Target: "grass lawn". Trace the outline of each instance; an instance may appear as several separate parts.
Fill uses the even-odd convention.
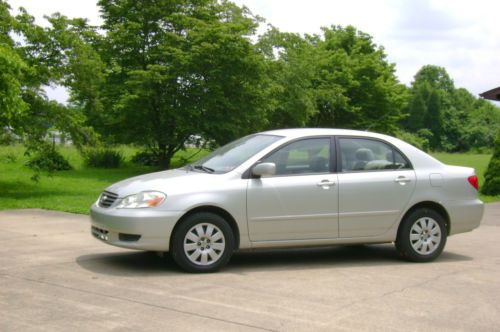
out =
[[[116,169],[100,169],[84,167],[82,159],[76,149],[71,147],[62,147],[58,149],[68,160],[74,169],[72,170],[55,172],[52,176],[42,175],[38,183],[31,180],[33,172],[24,165],[28,158],[24,156],[24,148],[20,146],[0,146],[0,210],[26,208],[39,208],[79,213],[88,214],[90,205],[95,201],[104,188],[117,181],[141,174],[157,171],[158,169],[126,163],[123,167]],[[187,158],[197,150],[187,150],[176,155],[171,163],[175,166],[180,166],[181,158]],[[130,147],[119,148],[127,161],[138,150]],[[202,152],[195,157],[200,158]]]
[[[74,169],[69,171],[61,171],[49,176],[43,175],[38,183],[29,180],[33,172],[24,165],[27,159],[23,154],[25,149],[20,146],[0,146],[0,210],[26,208],[40,208],[87,214],[90,206],[97,198],[104,188],[117,181],[137,175],[155,171],[155,168],[138,166],[127,163],[119,169],[97,169],[84,167],[82,159],[76,150],[71,147],[63,147],[58,150],[67,158]],[[460,165],[474,167],[479,177],[481,186],[484,180],[483,174],[489,161],[490,155],[484,154],[453,154],[437,153],[433,156],[447,164]],[[180,166],[182,159],[191,156],[195,151],[189,150],[179,153],[174,157],[173,166]],[[128,147],[121,147],[121,151],[127,160],[138,150]],[[500,201],[500,196],[493,197],[489,196],[481,196],[484,202]],[[200,158],[204,153],[200,153],[194,159]]]

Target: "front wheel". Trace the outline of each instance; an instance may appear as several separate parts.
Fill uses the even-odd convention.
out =
[[[396,247],[399,252],[405,259],[416,262],[426,262],[431,261],[438,257],[442,252],[446,243],[447,235],[446,223],[443,217],[435,211],[427,208],[422,208],[414,211],[404,219],[398,232],[396,243]]]
[[[188,216],[179,226],[175,231],[172,239],[171,254],[176,263],[184,270],[190,272],[212,272],[217,270],[224,266],[229,260],[234,250],[235,244],[234,236],[231,228],[227,222],[221,216],[207,212],[201,212]]]

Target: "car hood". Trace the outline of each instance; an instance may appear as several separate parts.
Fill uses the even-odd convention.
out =
[[[119,197],[123,197],[143,191],[160,191],[167,194],[173,190],[180,191],[178,190],[184,191],[191,188],[195,189],[197,184],[215,182],[220,175],[197,172],[198,171],[189,171],[186,169],[176,169],[166,171],[151,173],[130,178],[116,183],[106,188],[106,191],[112,192],[118,194]]]

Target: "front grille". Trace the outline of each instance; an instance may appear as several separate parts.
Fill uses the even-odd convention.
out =
[[[104,208],[108,208],[115,202],[118,197],[118,195],[114,193],[106,191],[104,191],[101,195],[99,199],[99,203],[98,204],[99,206]]]

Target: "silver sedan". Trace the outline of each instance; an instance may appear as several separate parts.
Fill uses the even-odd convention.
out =
[[[224,266],[236,250],[394,242],[401,256],[411,261],[424,262],[433,260],[441,254],[449,235],[470,231],[479,226],[483,211],[483,204],[478,198],[478,180],[472,168],[445,165],[418,149],[394,137],[369,132],[335,129],[286,129],[259,133],[244,137],[220,148],[202,159],[183,168],[143,175],[125,180],[108,187],[91,208],[91,233],[98,239],[108,244],[126,248],[164,252],[169,252],[180,267],[189,272],[212,272]]]

